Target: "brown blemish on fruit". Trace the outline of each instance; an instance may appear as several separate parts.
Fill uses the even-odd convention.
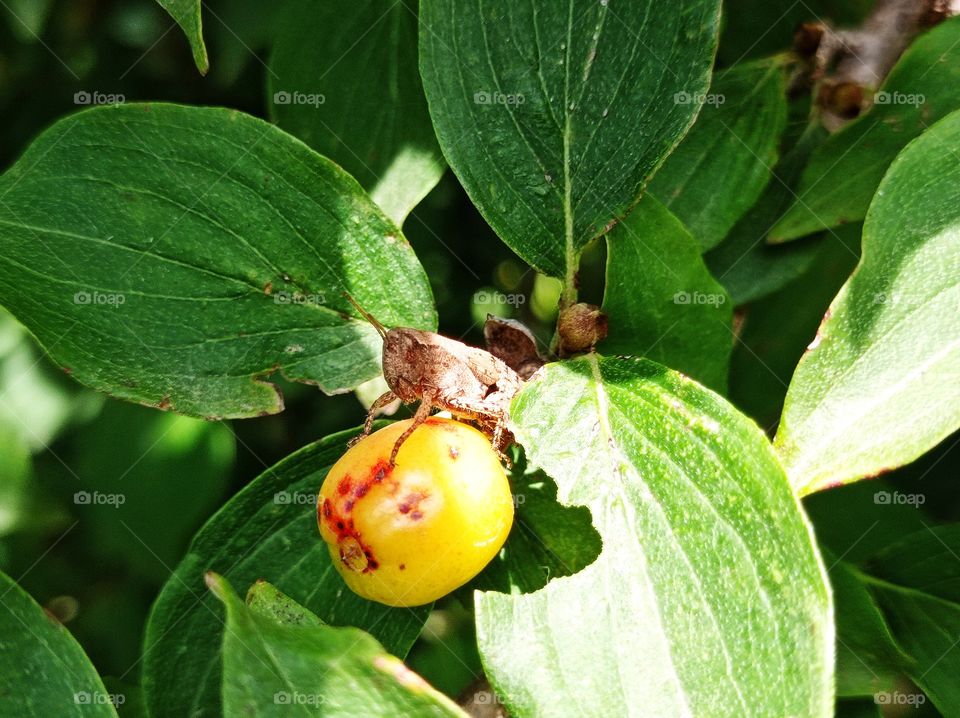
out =
[[[164,410],[169,409],[171,405],[169,395],[165,395],[161,400],[157,406],[158,409]]]
[[[401,563],[399,566],[399,570],[405,570],[406,567],[405,564]]]
[[[407,515],[411,520],[418,521],[423,518],[423,513],[420,509],[420,505],[429,495],[425,492],[409,492],[398,505],[398,510],[400,514]]]
[[[273,286],[272,282],[268,281],[264,286],[263,290],[266,295],[271,295],[273,290]]]
[[[341,498],[336,504],[325,498],[318,510],[318,520],[322,522],[336,538],[341,560],[352,570],[365,573],[376,570],[380,565],[369,546],[364,544],[351,516],[356,504],[366,496],[374,485],[379,484],[392,472],[392,468],[386,460],[380,459],[371,467],[368,478],[358,481],[346,474],[337,484],[337,493]],[[397,489],[397,481],[390,481],[394,493]]]

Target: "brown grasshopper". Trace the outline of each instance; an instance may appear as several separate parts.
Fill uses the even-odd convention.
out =
[[[362,434],[354,439],[352,444],[369,434],[377,411],[398,399],[405,403],[420,402],[412,423],[396,441],[389,460],[392,466],[403,442],[427,419],[434,408],[450,411],[453,415],[475,421],[485,433],[492,434],[492,444],[500,456],[513,439],[505,428],[510,401],[523,385],[523,379],[505,362],[488,352],[432,332],[402,327],[387,329],[347,294],[348,299],[363,317],[372,324],[383,339],[382,360],[383,375],[390,390],[379,397],[370,407]]]

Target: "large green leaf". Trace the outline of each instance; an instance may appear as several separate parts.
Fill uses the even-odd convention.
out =
[[[417,66],[417,15],[412,0],[342,0],[338,1],[296,0],[287,10],[276,37],[271,61],[268,102],[274,119],[283,127],[351,173],[389,217],[399,224],[438,181],[445,167],[431,124]]]
[[[637,199],[645,182],[691,124],[708,84],[718,25],[719,0],[685,0],[681,2],[572,0],[568,3],[483,3],[476,0],[423,0],[421,7],[421,70],[432,117],[443,152],[476,206],[500,237],[525,260],[545,273],[565,279],[569,294],[573,287],[580,253],[587,242],[605,232],[610,223],[624,216]]]
[[[795,202],[789,211],[770,232],[772,241],[782,241],[799,237],[846,222],[855,222],[864,218],[875,191],[894,157],[914,138],[935,122],[960,106],[960,97],[956,90],[960,77],[960,17],[943,23],[916,40],[903,56],[884,83],[872,109],[833,136],[815,151],[803,174]]]
[[[720,243],[741,216],[757,201],[771,177],[771,171],[778,159],[778,145],[787,117],[785,72],[780,60],[766,60],[739,66],[716,74],[711,84],[706,103],[691,130],[650,182],[648,190],[668,207],[688,228],[704,251]]]
[[[291,715],[355,717],[440,716],[467,717],[451,700],[432,688],[421,678],[388,653],[369,635],[355,628],[336,628],[324,625],[292,625],[251,609],[238,598],[225,579],[208,573],[207,582],[211,590],[225,605],[227,622],[223,642],[223,693],[225,716],[287,716]]]
[[[56,716],[66,718],[74,716],[117,716],[111,698],[92,664],[68,630],[40,607],[7,575],[0,573],[0,682],[0,715],[24,718]]]
[[[121,398],[204,417],[245,417],[282,410],[282,397],[262,377],[278,369],[291,379],[316,384],[330,392],[344,391],[380,374],[380,340],[374,329],[355,315],[341,292],[345,289],[385,324],[431,328],[436,324],[427,278],[403,236],[343,170],[270,124],[232,110],[154,104],[96,108],[62,120],[36,140],[17,164],[0,179],[0,300],[34,333],[56,361],[81,382]]]
[[[249,586],[259,579],[269,581],[314,612],[328,624],[357,626],[374,634],[393,653],[403,656],[417,637],[429,608],[397,609],[366,601],[349,591],[333,566],[316,525],[315,497],[331,465],[346,449],[346,441],[356,432],[346,432],[326,438],[295,453],[261,475],[222,508],[196,536],[188,554],[169,579],[153,607],[145,641],[144,686],[152,717],[220,716],[220,659],[218,649],[223,632],[222,611],[204,589],[203,571],[218,571],[234,584]]]
[[[599,349],[605,353],[644,356],[684,373],[720,391],[726,389],[728,367],[734,339],[732,331],[732,302],[724,289],[708,272],[696,242],[681,222],[654,198],[647,196],[625,220],[607,235],[607,267],[603,308],[609,319],[609,336]]]
[[[785,715],[831,716],[833,627],[829,594],[807,523],[763,434],[720,398],[679,375],[647,360],[590,356],[549,366],[513,402],[514,429],[530,458],[557,480],[559,502],[589,506],[604,546],[597,560],[575,575],[551,581],[543,590],[528,594],[481,593],[477,598],[478,641],[487,673],[515,716],[702,715],[706,716]]]
[[[949,116],[909,146],[893,164],[880,187],[864,224],[862,259],[855,272],[835,298],[810,348],[801,360],[792,379],[775,444],[795,488],[807,492],[873,475],[913,460],[960,426],[960,209],[960,164],[950,148],[960,146],[960,111]]]
[[[203,39],[201,9],[203,0],[156,0],[171,15],[187,36],[193,55],[194,61],[201,74],[206,74],[209,69],[209,61],[206,47]]]

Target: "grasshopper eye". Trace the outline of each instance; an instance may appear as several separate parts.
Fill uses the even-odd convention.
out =
[[[514,508],[508,480],[488,439],[478,430],[452,419],[430,418],[408,437],[400,449],[393,467],[388,460],[396,440],[412,421],[399,421],[370,435],[349,449],[328,473],[318,496],[318,520],[322,538],[328,545],[333,563],[351,589],[363,597],[392,606],[413,606],[428,603],[449,593],[478,574],[499,551],[511,530]]]

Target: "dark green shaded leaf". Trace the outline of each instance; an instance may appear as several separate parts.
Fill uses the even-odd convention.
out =
[[[530,459],[556,479],[560,503],[587,505],[604,544],[597,560],[575,575],[551,581],[544,589],[530,594],[482,593],[477,598],[478,639],[488,676],[515,716],[628,715],[642,695],[644,715],[788,715],[825,716],[833,714],[831,601],[807,523],[765,438],[757,428],[720,398],[677,374],[647,360],[590,356],[551,365],[515,399],[512,409],[514,428]]]
[[[400,225],[411,209],[437,184],[445,167],[431,124],[417,66],[417,28],[416,3],[409,0],[343,0],[335,1],[295,0],[286,11],[275,40],[270,67],[268,106],[278,124],[351,173],[391,219]]]
[[[116,716],[110,697],[95,669],[79,645],[66,628],[47,613],[7,575],[0,573],[0,703],[0,715],[22,718],[36,718],[84,716]]]
[[[433,689],[421,678],[405,667],[400,660],[390,655],[368,634],[353,628],[338,628],[322,625],[289,625],[249,609],[235,594],[224,578],[208,573],[207,582],[211,590],[225,605],[227,622],[223,640],[223,694],[225,715],[290,716],[292,711],[298,715],[355,717],[438,716],[466,717],[451,701]]]
[[[222,614],[213,598],[204,591],[203,572],[215,570],[237,585],[250,585],[263,578],[332,625],[354,625],[373,633],[393,654],[404,655],[418,635],[430,607],[411,610],[391,608],[361,599],[348,589],[333,566],[316,525],[315,497],[330,467],[346,450],[346,442],[356,431],[332,435],[295,453],[257,478],[213,516],[195,538],[189,552],[165,586],[153,607],[145,641],[144,687],[153,718],[193,715],[220,716],[220,670],[218,649],[223,631]]]
[[[80,382],[125,399],[200,417],[245,417],[282,410],[281,397],[262,377],[278,369],[291,379],[318,385],[328,392],[344,391],[380,374],[380,340],[372,326],[356,316],[341,292],[345,290],[388,326],[435,327],[428,280],[405,239],[348,174],[279,129],[252,117],[230,110],[154,104],[96,108],[62,120],[33,143],[21,160],[0,179],[0,302],[23,320],[60,365]]]
[[[873,0],[784,0],[726,0],[723,4],[723,29],[718,55],[719,60],[724,66],[739,63],[745,59],[767,55],[786,50],[791,46],[795,30],[800,23],[822,20],[832,21],[842,27],[855,24],[864,18],[873,5]]]
[[[738,338],[731,360],[729,398],[739,409],[750,416],[769,432],[775,429],[780,417],[791,376],[836,293],[849,277],[858,260],[861,228],[858,224],[839,228],[816,243],[797,243],[796,247],[807,246],[816,250],[810,268],[801,276],[766,298],[750,303],[741,310]]]
[[[645,197],[623,223],[618,224],[607,236],[607,270],[603,308],[609,319],[609,335],[599,348],[606,353],[648,357],[671,368],[681,371],[719,391],[725,391],[730,357],[734,339],[731,327],[732,302],[723,288],[708,272],[696,243],[682,223],[653,197]]]
[[[778,160],[778,145],[787,117],[785,72],[780,60],[766,60],[739,66],[715,75],[704,105],[693,127],[650,182],[648,191],[660,200],[684,223],[704,252],[719,244],[740,218],[760,197]]]
[[[156,0],[166,10],[182,29],[186,35],[191,48],[195,64],[200,73],[205,75],[209,69],[209,61],[205,44],[203,39],[201,9],[202,0]]]
[[[423,0],[421,7],[421,71],[433,121],[445,156],[475,204],[499,236],[526,261],[546,274],[563,278],[570,291],[582,247],[630,210],[648,178],[692,123],[699,105],[688,99],[706,92],[716,40],[719,5],[718,0],[690,0],[680,3],[573,0],[567,4],[510,3],[486,6],[475,0]]]
[[[832,564],[829,573],[834,598],[837,629],[837,696],[873,696],[882,691],[891,691],[896,679],[910,663],[910,658],[903,653],[897,645],[882,614],[869,590],[852,567],[827,555],[828,562]]]
[[[511,483],[516,505],[513,527],[503,550],[468,587],[479,590],[495,590],[507,593],[514,591],[530,592],[543,588],[551,579],[577,573],[595,560],[601,549],[601,540],[591,521],[589,510],[582,506],[564,506],[557,503],[557,485],[541,471],[527,468],[525,461],[516,463],[511,474]]]
[[[863,257],[857,269],[833,301],[815,339],[797,367],[788,392],[775,446],[797,491],[808,492],[873,475],[912,461],[960,426],[960,244],[960,162],[946,148],[960,146],[960,115],[957,111],[912,143],[893,163],[869,211],[863,230]]]
[[[814,238],[784,246],[772,246],[767,243],[767,233],[789,207],[795,196],[792,190],[813,148],[825,139],[827,133],[817,125],[807,125],[794,145],[783,156],[773,171],[774,176],[759,200],[736,224],[723,242],[705,255],[706,263],[714,275],[728,291],[736,305],[756,300],[779,290],[805,273],[815,260],[822,238]]]
[[[789,211],[770,232],[772,241],[786,241],[847,222],[857,222],[865,217],[873,195],[894,158],[909,142],[937,121],[960,107],[960,97],[956,90],[960,77],[960,17],[945,22],[914,41],[890,74],[878,93],[872,109],[834,135],[814,152],[800,182],[797,199]]]

